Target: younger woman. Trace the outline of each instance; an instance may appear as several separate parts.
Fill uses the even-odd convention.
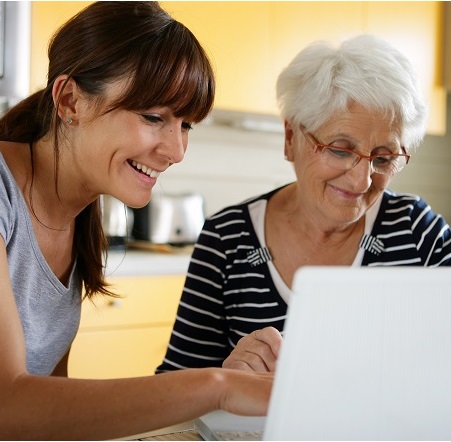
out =
[[[240,414],[265,414],[272,382],[272,376],[249,374],[234,370],[214,369],[191,370],[154,377],[110,380],[66,379],[68,354],[79,324],[82,287],[88,298],[96,293],[111,294],[104,277],[104,257],[107,245],[101,226],[99,195],[108,193],[134,208],[146,205],[159,175],[184,157],[191,124],[201,121],[211,109],[214,95],[214,81],[211,66],[200,44],[187,28],[170,17],[156,2],[106,2],[102,1],[89,6],[63,26],[50,42],[48,86],[12,108],[0,121],[0,200],[0,439],[110,439],[140,433],[191,419],[206,412],[220,408]]]

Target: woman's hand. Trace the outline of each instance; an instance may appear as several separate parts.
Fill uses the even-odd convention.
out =
[[[240,339],[237,345],[228,357],[223,363],[223,368],[227,368],[238,369],[247,371],[274,372],[282,341],[282,337],[279,331],[273,327],[267,327],[262,329],[256,330],[250,334]]]
[[[237,370],[221,370],[220,375],[223,378],[219,385],[216,385],[217,390],[220,394],[220,401],[217,407],[229,412],[240,415],[259,416],[266,415],[268,411],[269,403],[274,377],[274,373],[265,373],[245,372]]]

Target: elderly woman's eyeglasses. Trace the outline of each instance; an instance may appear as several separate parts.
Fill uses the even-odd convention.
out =
[[[378,174],[393,175],[402,170],[405,165],[409,163],[410,155],[406,151],[404,147],[401,147],[403,153],[399,154],[389,154],[363,155],[351,149],[338,147],[331,145],[325,145],[321,143],[309,132],[308,133],[302,125],[301,130],[306,139],[312,144],[316,152],[320,152],[329,166],[340,170],[350,170],[358,164],[362,158],[367,159],[370,163],[373,171]]]

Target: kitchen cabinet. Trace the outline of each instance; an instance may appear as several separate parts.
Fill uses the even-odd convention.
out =
[[[430,107],[429,112],[428,133],[432,135],[442,135],[446,134],[447,93],[443,73],[446,54],[444,50],[445,38],[445,2],[430,2],[426,1],[410,2],[386,2],[373,1],[364,3],[366,10],[364,32],[377,34],[391,42],[410,59],[417,73],[425,95]]]
[[[161,276],[138,276],[114,277],[109,279],[115,292],[121,295],[121,298],[116,298],[97,296],[93,302],[87,300],[83,302],[80,328],[71,350],[69,361],[69,377],[100,379],[151,375],[163,359],[170,336],[185,278],[185,275],[163,275]]]
[[[336,41],[350,34],[359,33],[361,26],[361,2],[274,2],[270,1],[230,2],[205,1],[200,3],[194,2],[163,1],[161,3],[171,14],[189,27],[205,47],[215,68],[218,83],[217,87],[216,106],[220,108],[251,112],[276,114],[275,84],[278,74],[301,49],[311,42],[319,39]]]
[[[276,114],[275,85],[278,74],[303,47],[315,40],[328,40],[336,44],[343,39],[361,33],[374,33],[389,40],[411,59],[417,70],[427,98],[431,105],[428,132],[437,135],[444,135],[446,127],[446,95],[443,78],[444,40],[444,2],[432,1],[403,1],[399,2],[357,1],[320,2],[308,1],[162,1],[162,6],[175,17],[190,28],[207,50],[217,75],[217,86],[216,107],[249,112]],[[31,86],[32,91],[41,87],[45,82],[47,60],[46,55],[47,42],[54,30],[72,15],[90,2],[39,2],[32,3],[32,37]]]
[[[217,73],[218,83],[216,107],[251,112],[277,114],[275,87],[277,76],[299,51],[313,41],[326,40],[336,44],[346,38],[363,33],[372,33],[388,40],[404,53],[412,62],[417,70],[424,93],[431,106],[428,127],[429,134],[442,135],[446,132],[446,93],[442,76],[443,42],[444,2],[433,2],[348,1],[316,2],[308,1],[192,2],[162,1],[162,5],[176,18],[188,26],[206,48]]]

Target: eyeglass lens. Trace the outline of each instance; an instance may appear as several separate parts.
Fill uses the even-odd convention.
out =
[[[337,148],[323,147],[322,152],[329,166],[343,170],[349,170],[356,166],[360,161],[362,159],[367,159],[369,158],[362,157],[356,153]],[[399,172],[406,164],[406,157],[401,155],[381,155],[371,159],[371,163],[373,171],[380,174],[393,174]]]

